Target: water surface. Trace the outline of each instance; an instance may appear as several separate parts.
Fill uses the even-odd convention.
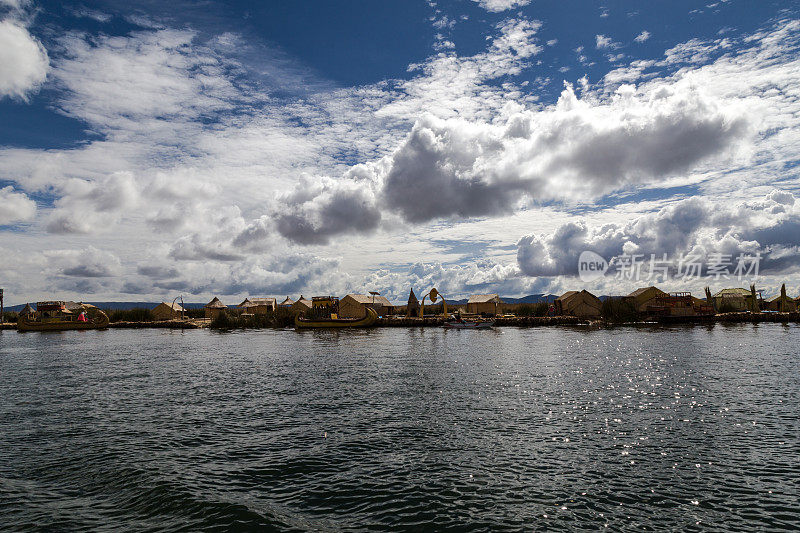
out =
[[[800,527],[798,437],[800,326],[776,324],[642,329],[506,328],[483,332],[393,328],[335,332],[254,331],[222,334],[208,331],[126,330],[49,333],[0,332],[0,528],[87,531],[364,530],[449,530],[630,529],[795,530]]]

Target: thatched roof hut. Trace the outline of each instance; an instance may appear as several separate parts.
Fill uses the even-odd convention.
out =
[[[767,300],[765,306],[767,310],[776,311],[781,311],[781,300],[782,296],[779,294]],[[797,301],[790,298],[785,297],[784,302],[784,312],[795,312],[797,309]]]
[[[555,311],[559,315],[566,315],[582,317],[596,317],[600,316],[602,308],[602,302],[593,294],[585,290],[579,291],[569,291],[557,298],[554,302]]]
[[[486,314],[493,315],[497,313],[499,305],[503,303],[498,294],[483,294],[479,295],[473,295],[469,297],[466,308],[467,313],[480,314]]]
[[[26,303],[25,307],[21,310],[19,314],[22,315],[30,315],[34,313],[34,311],[30,304],[31,303]]]
[[[394,306],[385,296],[377,295],[349,294],[339,301],[339,313],[342,317],[359,318],[366,316],[366,307],[374,308],[380,317],[394,313]]]
[[[301,294],[298,300],[294,302],[290,308],[293,314],[301,314],[311,310],[312,306],[312,301],[304,298],[302,294]]]
[[[176,302],[170,303],[162,302],[152,310],[152,314],[155,320],[173,320],[179,318],[185,310],[181,305]]]
[[[654,286],[650,286],[637,289],[628,295],[627,297],[633,304],[638,312],[646,312],[648,305],[651,305],[656,298],[667,296],[667,293]]]
[[[246,313],[255,314],[265,314],[271,311],[275,311],[277,307],[276,299],[267,297],[268,298],[247,298],[237,306]]]
[[[287,307],[287,308],[291,307],[294,303],[294,301],[287,296],[284,301],[277,305],[280,307]]]
[[[228,308],[220,301],[218,297],[214,297],[209,303],[204,306],[205,312],[205,318],[214,319],[218,317],[222,312]]]
[[[751,302],[753,297],[751,291],[743,288],[725,288],[713,295],[714,306],[717,311],[746,311],[752,308]]]
[[[218,297],[214,297],[209,303],[204,306],[207,309],[225,309],[228,307],[222,303],[219,299]]]

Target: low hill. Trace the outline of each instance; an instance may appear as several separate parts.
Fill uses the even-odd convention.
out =
[[[120,310],[127,310],[140,308],[151,309],[155,308],[160,302],[119,302],[97,301],[87,301],[86,303],[93,305],[101,309]],[[197,309],[205,307],[205,303],[195,303],[185,302],[183,305],[185,309]],[[18,312],[22,310],[26,304],[18,304],[20,305],[9,306],[5,307],[5,311],[14,312]],[[30,302],[33,304],[36,302]]]

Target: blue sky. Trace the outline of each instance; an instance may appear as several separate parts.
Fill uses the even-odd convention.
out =
[[[158,299],[181,293],[193,299],[379,290],[400,302],[411,287],[437,286],[450,296],[496,291],[511,296],[576,288],[577,255],[587,249],[609,258],[625,253],[765,254],[761,283],[769,293],[786,281],[793,292],[800,290],[795,264],[800,213],[796,165],[798,149],[798,9],[793,3],[772,1],[571,2],[535,0],[478,0],[378,2],[51,2],[0,0],[0,229],[0,248],[13,266],[4,282],[9,299],[19,302],[58,295],[80,299]],[[630,292],[629,283],[607,277],[586,288],[605,294]],[[664,288],[700,290],[706,282],[670,279]]]

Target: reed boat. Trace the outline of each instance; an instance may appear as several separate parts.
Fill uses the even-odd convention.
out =
[[[366,316],[361,318],[341,318],[335,317],[308,318],[298,315],[295,318],[295,324],[296,328],[359,328],[368,327],[374,324],[378,317],[377,312],[373,309],[368,307],[366,310]]]
[[[49,301],[47,302],[37,302],[35,311],[28,306],[25,312],[19,316],[17,324],[17,331],[56,331],[102,329],[107,327],[109,323],[109,318],[104,312],[88,304],[78,304],[69,309],[66,302],[60,301]]]

